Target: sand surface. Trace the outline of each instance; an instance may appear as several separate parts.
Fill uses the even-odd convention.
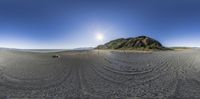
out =
[[[10,50],[0,49],[0,99],[65,99],[72,98],[89,99],[141,99],[145,98],[160,99],[166,98],[171,99],[200,99],[200,50],[168,51],[161,51],[145,53],[117,51],[97,51],[93,50],[89,51],[68,51],[49,53],[26,52],[24,51]],[[52,58],[52,55],[59,55],[59,58]]]

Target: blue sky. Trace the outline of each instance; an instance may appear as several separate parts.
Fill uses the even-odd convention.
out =
[[[158,40],[166,46],[200,46],[200,27],[200,1],[198,0],[0,0],[0,47],[21,48],[42,48],[55,48],[60,49],[64,48],[68,49],[80,47],[93,47],[99,44],[103,44],[108,41],[118,38],[127,37],[133,37],[141,35],[145,35],[149,36]],[[104,36],[104,40],[100,41],[96,40],[96,34],[101,32]]]

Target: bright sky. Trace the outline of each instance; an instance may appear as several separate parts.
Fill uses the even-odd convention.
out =
[[[46,48],[53,49],[51,48],[61,49],[65,48],[68,49],[80,47],[93,47],[106,42],[117,38],[128,37],[133,37],[141,35],[145,35],[149,36],[158,40],[166,46],[200,46],[200,27],[200,1],[198,0],[0,0],[0,47],[21,48]]]

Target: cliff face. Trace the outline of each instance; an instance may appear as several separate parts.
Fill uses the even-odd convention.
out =
[[[163,47],[161,43],[156,40],[146,36],[137,36],[139,37],[131,38],[122,38],[114,40],[111,41],[103,45],[100,45],[95,48],[98,49],[135,49],[148,50],[152,49],[153,50],[160,50],[165,49],[167,48]]]

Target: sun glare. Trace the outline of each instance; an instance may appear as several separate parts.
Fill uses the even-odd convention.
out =
[[[102,33],[98,33],[96,36],[96,39],[101,41],[105,38],[104,37]]]

